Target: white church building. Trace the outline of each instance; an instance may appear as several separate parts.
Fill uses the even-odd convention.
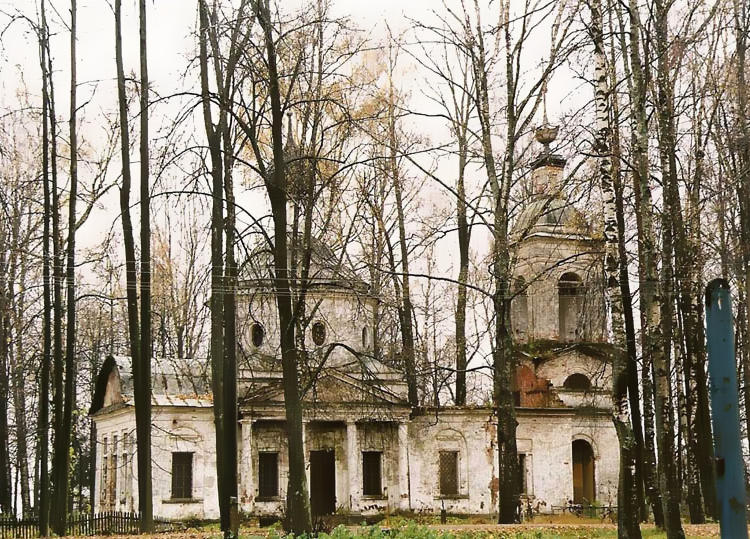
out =
[[[305,404],[304,427],[305,456],[313,513],[322,514],[337,512],[361,515],[398,511],[496,515],[498,498],[496,425],[492,407],[476,405],[413,410],[406,403],[406,386],[403,374],[372,357],[375,306],[380,299],[368,293],[369,287],[341,264],[323,244],[314,245],[312,265],[315,274],[308,298],[307,327],[304,337],[308,362],[317,372],[303,388]],[[613,350],[606,340],[601,239],[593,237],[585,218],[558,194],[565,160],[546,151],[533,164],[532,178],[536,191],[514,226],[515,290],[511,313],[518,357],[515,388],[518,447],[523,497],[541,509],[576,503],[616,504],[618,469],[618,441],[611,417],[609,357]],[[265,279],[246,279],[238,301],[238,332],[241,336],[238,379],[239,504],[242,512],[253,515],[281,515],[287,487],[287,443],[274,297]],[[218,518],[214,430],[209,366],[205,360],[153,360],[152,457],[154,515],[175,518]],[[96,425],[97,449],[95,506],[97,510],[138,510],[132,374],[129,357],[108,357],[100,370],[91,415]]]

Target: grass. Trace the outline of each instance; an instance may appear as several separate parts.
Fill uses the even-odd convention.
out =
[[[430,515],[389,516],[376,525],[339,525],[327,532],[317,534],[318,539],[589,539],[618,537],[615,523],[567,515],[539,515],[530,523],[498,526],[483,517],[448,517],[447,524],[439,524],[439,517]],[[288,539],[278,523],[266,528],[243,526],[239,532],[242,539]],[[719,537],[718,524],[696,525],[685,524],[685,530],[687,539],[696,539],[702,537]],[[174,539],[190,537],[204,539],[222,537],[215,523],[174,535]],[[649,539],[666,538],[666,534],[652,525],[642,525],[642,538]]]

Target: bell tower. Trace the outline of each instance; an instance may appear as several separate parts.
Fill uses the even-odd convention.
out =
[[[544,123],[536,129],[535,138],[543,147],[531,165],[532,195],[527,199],[511,230],[515,256],[514,279],[511,319],[514,338],[518,341],[601,342],[604,338],[605,307],[602,283],[603,253],[603,240],[593,234],[585,215],[575,208],[566,197],[564,174],[566,159],[549,148],[556,140],[559,128],[548,124],[545,111]]]

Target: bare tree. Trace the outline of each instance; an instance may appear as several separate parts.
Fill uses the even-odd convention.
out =
[[[150,379],[144,380],[145,375],[150,377],[150,357],[142,357],[141,336],[147,333],[149,342],[151,327],[144,328],[140,326],[138,303],[136,257],[130,206],[131,173],[130,166],[130,139],[128,115],[128,102],[126,93],[122,51],[121,0],[115,0],[115,43],[120,131],[122,171],[122,185],[120,189],[120,202],[126,270],[127,309],[131,359],[134,373],[134,385],[137,389],[136,404],[136,429],[138,469],[139,509],[141,517],[141,530],[150,531],[153,525],[151,474],[151,454]],[[141,48],[141,53],[145,55],[145,42]],[[147,171],[142,180],[148,181]],[[146,199],[150,197],[146,185]],[[141,137],[147,137],[147,133],[142,132]],[[147,88],[141,88],[141,92],[147,92]],[[145,26],[143,26],[144,38],[145,40]],[[145,318],[150,322],[150,315]]]

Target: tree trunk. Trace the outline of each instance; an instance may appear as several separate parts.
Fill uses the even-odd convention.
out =
[[[657,526],[664,526],[664,518],[662,498],[658,483],[654,442],[653,373],[655,357],[663,352],[659,349],[658,336],[660,332],[660,314],[656,302],[658,298],[658,287],[656,242],[653,227],[653,215],[648,156],[648,127],[646,111],[646,87],[644,71],[640,50],[640,34],[641,26],[637,1],[630,0],[629,7],[630,21],[629,44],[630,67],[632,71],[631,102],[634,118],[632,129],[635,167],[633,175],[638,235],[639,279],[641,283],[639,298],[641,318],[641,348],[643,359],[642,375],[644,412],[644,486]]]
[[[149,86],[147,52],[147,23],[146,0],[139,0],[139,41],[140,75],[139,101],[140,107],[140,142],[139,146],[140,160],[140,242],[141,246],[140,351],[137,362],[133,362],[134,398],[136,413],[136,433],[138,449],[137,456],[140,525],[140,532],[147,533],[153,531],[152,481],[151,474],[151,370],[152,348],[151,299],[151,254],[149,164],[149,133],[148,122]]]
[[[633,476],[639,521],[647,521],[647,512],[645,504],[643,482],[643,434],[642,430],[635,330],[632,302],[628,269],[628,260],[626,248],[626,238],[624,204],[623,197],[624,186],[622,182],[620,161],[621,157],[620,132],[619,127],[612,130],[612,150],[611,173],[617,228],[617,237],[620,295],[622,299],[626,360],[627,389],[630,411],[630,424],[634,441],[634,472]],[[611,48],[610,62],[614,69],[609,69],[609,80],[612,88],[616,84],[614,44]],[[616,96],[611,98],[612,110],[612,118],[619,122],[619,104]]]
[[[414,342],[413,315],[413,309],[410,292],[409,255],[406,237],[403,198],[403,186],[397,159],[396,123],[395,112],[395,98],[392,77],[389,81],[388,126],[389,154],[388,160],[389,172],[393,183],[396,205],[399,236],[399,247],[401,259],[401,288],[399,316],[400,320],[402,343],[402,358],[406,373],[409,404],[413,407],[419,406],[419,401]],[[390,77],[394,66],[390,66]]]
[[[746,339],[750,339],[750,126],[748,122],[748,90],[745,71],[747,61],[748,39],[748,33],[747,29],[750,24],[750,10],[744,0],[734,0],[733,4],[736,50],[736,83],[737,117],[736,122],[738,134],[736,146],[738,157],[737,161],[739,174],[736,180],[736,189],[739,201],[740,211],[740,239],[742,263],[744,267],[745,301],[745,320],[744,334]],[[750,425],[750,382],[747,378],[745,382],[746,422]],[[745,347],[745,361],[744,366],[746,373],[750,374],[750,355]],[[750,442],[750,426],[747,429],[748,444]]]
[[[26,390],[25,384],[27,363],[31,358],[26,356],[24,339],[25,331],[23,325],[26,312],[26,277],[28,262],[25,253],[20,253],[19,258],[19,266],[18,277],[19,289],[17,295],[11,290],[11,297],[16,297],[15,304],[15,354],[12,368],[13,374],[13,403],[15,414],[15,425],[17,452],[17,463],[20,476],[20,489],[22,516],[27,516],[31,514],[30,473],[28,459],[28,426],[26,414],[27,409]],[[29,225],[28,229],[31,230],[31,218],[29,217]]]
[[[229,526],[229,513],[225,467],[226,449],[225,424],[224,351],[224,287],[223,270],[224,264],[223,241],[223,180],[221,146],[221,135],[216,129],[212,121],[208,77],[208,52],[209,12],[205,0],[199,0],[200,22],[200,56],[202,101],[204,121],[211,161],[211,198],[212,202],[211,223],[211,243],[210,352],[211,359],[214,420],[216,434],[217,470],[217,479],[221,530],[227,530]]]
[[[45,538],[49,532],[49,479],[48,464],[49,442],[49,386],[52,340],[52,313],[50,277],[50,240],[51,206],[49,169],[49,100],[47,62],[47,29],[45,0],[41,0],[40,7],[41,16],[40,43],[40,63],[42,78],[43,109],[42,114],[42,175],[44,198],[43,234],[42,240],[43,254],[43,344],[39,394],[40,408],[37,422],[38,438],[37,452],[39,463],[39,480],[38,484],[39,500],[38,504],[39,534]]]
[[[466,385],[467,352],[466,347],[467,282],[469,274],[469,247],[471,235],[471,228],[467,219],[467,209],[465,179],[465,173],[468,156],[468,145],[467,136],[470,104],[470,100],[462,95],[461,103],[456,105],[454,127],[457,139],[458,149],[458,168],[456,209],[457,221],[457,231],[459,247],[459,268],[455,319],[456,375],[455,405],[466,405],[467,390]],[[464,75],[464,87],[466,87],[468,77]]]
[[[304,449],[302,432],[303,408],[298,379],[298,361],[295,334],[295,322],[292,310],[287,244],[287,180],[282,135],[283,113],[281,103],[281,93],[269,2],[265,0],[255,4],[257,17],[263,31],[267,58],[269,90],[271,101],[271,115],[273,162],[273,176],[265,179],[272,210],[274,225],[273,273],[279,321],[284,393],[288,442],[289,472],[287,494],[287,507],[288,529],[294,534],[310,533],[312,529],[310,506],[305,469]]]
[[[696,397],[691,394],[687,395],[688,426],[696,438],[695,444],[688,447],[688,451],[696,452],[701,478],[701,485],[705,491],[706,508],[712,516],[715,511],[715,478],[713,472],[711,426],[708,417],[707,386],[706,376],[698,357],[698,341],[699,333],[697,280],[693,271],[697,263],[698,253],[692,251],[689,246],[682,214],[677,174],[676,154],[676,134],[673,91],[669,68],[672,62],[667,26],[670,5],[660,0],[656,2],[655,19],[656,39],[658,52],[657,73],[658,116],[660,132],[659,145],[662,162],[662,176],[664,183],[665,210],[668,214],[671,228],[671,246],[677,267],[682,268],[676,275],[678,286],[678,300],[683,319],[685,341],[686,383],[691,384],[695,383]],[[702,392],[701,383],[706,391],[699,404],[705,409],[700,412],[694,411],[693,402],[699,406],[696,396]],[[704,521],[702,514],[694,514],[698,522]],[[701,418],[701,424],[692,424],[699,414]]]
[[[0,513],[13,514],[13,498],[11,484],[11,470],[9,448],[10,443],[8,418],[9,382],[9,354],[10,332],[10,300],[8,292],[8,266],[10,250],[8,243],[7,227],[3,224],[0,228]]]
[[[661,353],[654,359],[656,422],[659,456],[660,477],[664,499],[665,528],[669,539],[684,538],[679,508],[680,488],[677,477],[674,451],[675,429],[670,387],[671,373],[671,350],[673,341],[674,277],[673,263],[674,247],[673,227],[676,211],[674,198],[676,183],[674,164],[674,138],[671,92],[668,68],[667,47],[666,43],[658,45],[657,92],[658,117],[660,129],[659,146],[662,175],[664,186],[664,209],[662,213],[662,257],[661,338],[658,343]],[[656,17],[655,24],[657,41],[667,38],[667,10],[661,0],[656,0]]]
[[[506,45],[507,89],[507,144],[502,178],[498,175],[492,142],[489,90],[486,67],[487,63],[478,5],[475,1],[476,31],[472,44],[472,65],[476,88],[476,101],[481,130],[482,156],[492,193],[493,213],[493,226],[492,267],[494,324],[493,333],[493,403],[497,412],[498,474],[499,491],[498,522],[503,523],[513,523],[516,519],[519,496],[516,432],[517,423],[512,389],[515,370],[515,356],[508,326],[509,310],[510,257],[508,235],[508,201],[511,177],[514,165],[515,117],[515,91],[512,86],[513,72],[512,53]]]
[[[608,78],[603,35],[601,3],[596,0],[591,3],[591,33],[594,47],[595,63],[595,101],[596,107],[595,148],[599,161],[599,174],[604,204],[604,236],[606,244],[605,261],[606,295],[609,306],[615,350],[612,359],[612,376],[613,420],[618,437],[620,449],[620,464],[618,488],[618,537],[640,538],[638,501],[633,474],[635,459],[635,443],[628,415],[628,364],[625,356],[626,338],[624,328],[623,301],[620,285],[620,268],[616,203],[616,193],[612,178],[610,139],[611,135]]]
[[[52,491],[50,513],[51,523],[54,530],[60,530],[60,523],[65,517],[66,510],[65,503],[60,504],[62,497],[59,493],[62,469],[66,472],[67,452],[63,454],[57,439],[62,436],[64,409],[64,372],[62,327],[64,316],[62,301],[63,266],[60,223],[60,205],[57,175],[57,122],[55,110],[55,100],[51,51],[47,40],[47,69],[49,89],[49,109],[52,183],[51,188],[52,209],[53,284],[53,371],[54,375],[53,386],[53,417],[54,439],[52,462]]]
[[[122,219],[124,250],[126,267],[126,286],[128,330],[132,366],[135,380],[137,370],[141,367],[140,331],[137,289],[137,271],[132,221],[130,213],[130,192],[131,186],[130,151],[127,103],[122,53],[121,6],[122,0],[115,0],[115,45],[120,128],[122,171],[122,186],[120,190],[120,207]],[[144,504],[150,504],[150,493],[144,487],[150,480],[150,474],[142,475],[150,469],[145,467],[150,465],[150,420],[145,426],[143,422],[145,416],[142,405],[136,404],[136,430],[138,469],[139,511],[144,512]],[[141,462],[145,460],[143,455],[148,455],[149,459],[142,467]],[[147,501],[144,494],[149,496]]]
[[[54,453],[57,461],[53,467],[55,473],[53,507],[55,507],[55,519],[53,525],[54,532],[61,536],[66,535],[67,527],[70,449],[72,424],[72,410],[75,404],[74,384],[75,372],[76,332],[75,261],[76,206],[77,198],[77,123],[76,36],[77,17],[76,0],[71,0],[71,12],[70,43],[71,59],[69,139],[70,145],[70,187],[68,217],[67,261],[66,270],[66,298],[67,302],[66,341],[63,396],[55,396],[57,403],[63,403],[60,431],[55,431],[55,444]],[[58,385],[62,380],[63,372],[56,371],[56,392],[62,388]]]
[[[659,345],[663,353],[654,360],[655,381],[656,424],[658,441],[660,477],[664,499],[665,527],[669,539],[684,537],[679,511],[680,487],[677,477],[674,451],[675,429],[670,387],[671,373],[671,351],[673,340],[674,281],[673,258],[673,225],[672,212],[674,191],[669,187],[671,171],[669,161],[674,158],[674,145],[666,139],[670,134],[668,125],[671,121],[668,72],[665,65],[666,59],[661,56],[667,53],[663,50],[658,53],[659,68],[657,77],[658,91],[658,109],[661,131],[659,140],[662,175],[665,186],[664,193],[664,210],[662,214],[662,269],[661,326],[662,332]],[[666,35],[666,11],[661,1],[657,0],[657,40]]]

